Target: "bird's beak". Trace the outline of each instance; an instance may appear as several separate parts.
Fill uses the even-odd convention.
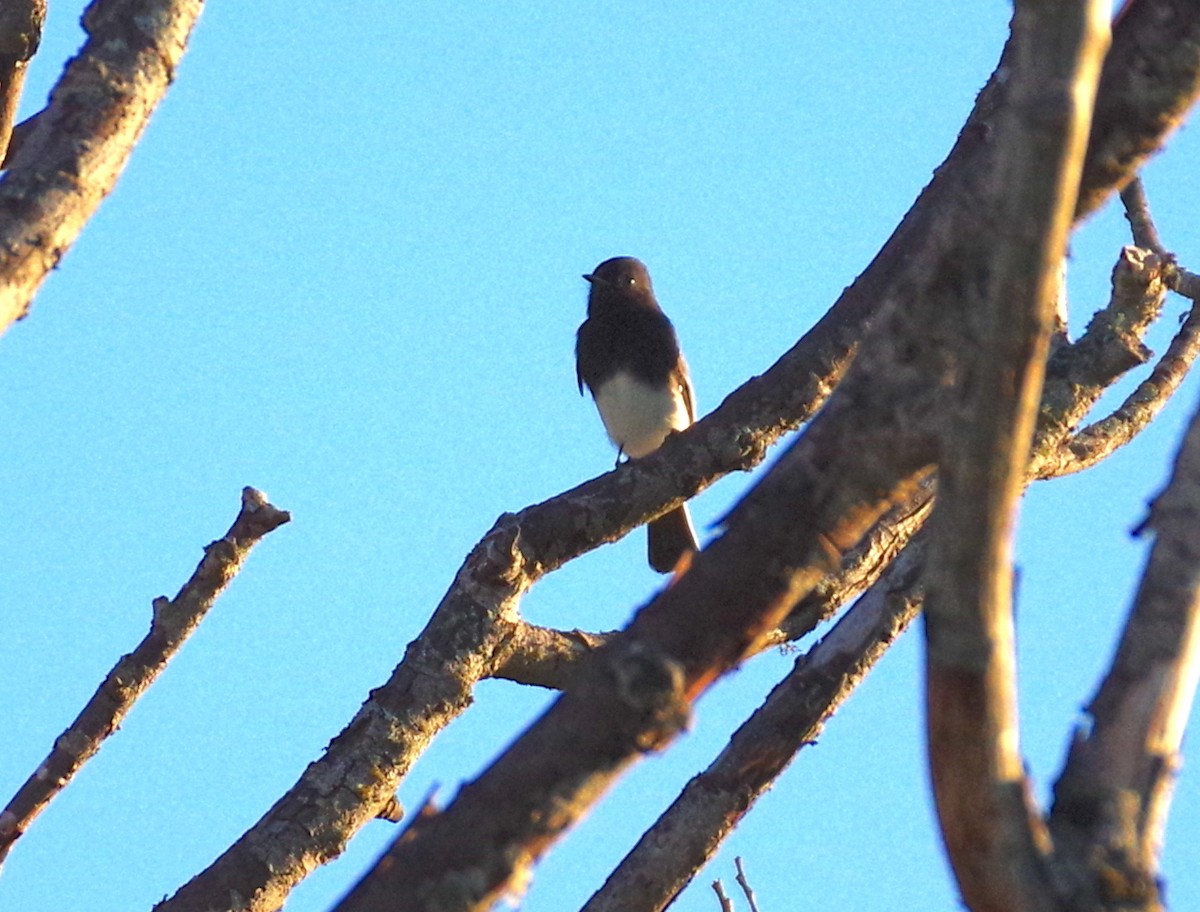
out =
[[[595,280],[595,276],[591,274],[585,274],[581,277],[588,282],[594,284]]]

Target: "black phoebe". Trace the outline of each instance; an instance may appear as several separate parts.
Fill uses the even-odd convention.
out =
[[[592,395],[610,440],[629,458],[639,458],[657,449],[671,431],[687,428],[695,419],[694,397],[689,375],[672,323],[660,309],[645,265],[631,256],[608,259],[582,278],[590,283],[587,318],[578,330],[576,347],[577,379],[581,395],[585,383]],[[686,552],[698,550],[698,542],[685,504],[648,523],[648,550],[650,567],[661,573],[670,572]]]

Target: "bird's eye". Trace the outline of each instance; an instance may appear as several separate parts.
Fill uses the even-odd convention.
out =
[[[629,287],[636,287],[637,283],[636,277],[630,276],[627,280]]]

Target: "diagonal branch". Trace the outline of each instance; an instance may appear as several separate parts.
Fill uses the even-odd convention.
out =
[[[82,20],[88,39],[79,55],[70,62],[54,90],[50,106],[37,117],[33,129],[7,164],[8,170],[0,184],[0,333],[25,315],[41,283],[66,252],[104,197],[112,190],[150,116],[170,84],[202,5],[201,0],[93,0]]]
[[[46,10],[45,0],[7,0],[0,8],[0,161],[8,149],[28,64],[38,49]]]
[[[1043,308],[1018,317],[1007,357],[981,385],[993,397],[1015,363],[1028,375],[1011,407],[1016,430],[1001,421],[1000,438],[1010,450],[1016,433],[1022,477],[1049,334],[1049,325],[1084,146],[1086,124],[1108,32],[1095,4],[1084,23],[1067,17],[1066,24],[1081,30],[1082,86],[1077,88],[1073,72],[1055,73],[1049,101],[1067,116],[1039,119],[1032,114],[1047,101],[1044,62],[1072,50],[1069,30],[1049,31],[1051,46],[1039,45],[1042,31],[1019,16],[1014,31],[1012,113],[998,117],[998,152],[977,177],[983,200],[963,194],[948,211],[944,228],[951,239],[944,259],[925,264],[903,307],[894,300],[864,342],[864,350],[819,417],[725,520],[725,532],[695,557],[692,564],[636,616],[630,628],[583,668],[579,682],[440,814],[418,822],[400,837],[338,907],[339,912],[398,910],[482,910],[507,891],[637,756],[674,738],[690,700],[755,647],[756,640],[850,548],[887,507],[903,499],[931,469],[930,435],[949,350],[963,337],[978,346],[982,334],[967,325],[982,294],[995,291],[994,304],[1031,299]],[[634,705],[627,681],[659,684],[637,689],[656,698]],[[1003,252],[997,262],[974,264],[970,259],[995,248]],[[990,266],[1001,276],[992,288],[976,279]],[[934,650],[935,661],[956,659]],[[635,659],[650,668],[627,669]]]
[[[1115,381],[1150,358],[1142,337],[1161,313],[1166,290],[1161,258],[1132,246],[1123,248],[1113,269],[1111,299],[1094,316],[1078,341],[1057,347],[1049,362],[1041,406],[1032,478],[1048,479],[1080,470],[1071,452],[1079,445],[1069,434]],[[873,585],[924,523],[933,488],[884,517],[849,555],[838,573],[824,578],[812,592],[798,602],[786,620],[759,645],[765,649],[801,639]],[[513,628],[506,646],[506,658],[491,676],[537,686],[564,690],[576,673],[580,663],[614,634],[544,628],[520,620]],[[1163,364],[1170,364],[1171,383],[1164,382],[1162,364],[1143,385],[1153,387],[1160,408],[1178,388],[1200,345],[1188,321],[1164,357]],[[1131,440],[1149,421],[1143,421],[1105,442],[1105,455]]]
[[[0,863],[36,817],[98,751],[103,741],[114,732],[137,700],[149,688],[236,575],[253,547],[267,534],[290,520],[290,514],[271,505],[262,493],[249,487],[243,489],[240,513],[224,536],[206,547],[204,558],[173,600],[161,597],[154,600],[150,631],[133,651],[120,659],[70,727],[56,741],[50,753],[0,813]]]
[[[339,905],[341,912],[393,909],[483,910],[489,907],[603,793],[621,771],[647,750],[663,748],[686,722],[688,705],[714,680],[735,665],[828,569],[839,548],[852,544],[892,501],[905,497],[929,459],[917,422],[907,422],[909,440],[902,436],[904,409],[890,409],[882,386],[872,403],[867,397],[870,374],[861,358],[852,370],[858,410],[840,407],[841,390],[802,439],[726,520],[727,531],[695,557],[693,563],[637,615],[631,627],[581,669],[579,680],[481,777],[463,789],[443,813],[418,821],[393,844],[379,863]],[[850,437],[865,441],[862,446],[848,446]]]
[[[1200,88],[1200,18],[1193,0],[1126,0],[1113,26],[1113,40],[1104,65],[1094,107],[1088,153],[1084,163],[1076,211],[1075,221],[1099,209],[1112,191],[1106,188],[1122,188],[1185,119]]]
[[[347,839],[383,805],[433,736],[468,705],[474,683],[503,663],[520,596],[544,574],[601,543],[615,539],[694,494],[725,473],[758,464],[770,444],[813,414],[841,373],[866,324],[889,299],[903,305],[918,292],[922,265],[940,261],[954,234],[947,230],[946,209],[989,153],[990,120],[1005,92],[1002,67],[984,90],[954,150],[879,255],[814,328],[772,368],[732,393],[717,411],[667,442],[660,450],[549,501],[502,517],[468,557],[426,628],[411,645],[389,681],[376,690],[328,750],[258,822],[206,870],[157,907],[158,912],[205,910],[237,894],[248,912],[269,912],[282,904],[290,890],[315,867],[341,854]],[[1130,26],[1117,29],[1116,44],[1157,46],[1169,65],[1151,72],[1113,70],[1108,91],[1169,113],[1189,104],[1197,90],[1197,72],[1186,68],[1193,48],[1177,38],[1200,26],[1200,11],[1192,11],[1191,19],[1166,28],[1155,16],[1129,17]],[[1166,116],[1110,125],[1124,138],[1141,129],[1139,143],[1115,142],[1103,131],[1093,132],[1093,153],[1112,166],[1097,170],[1088,188],[1096,205],[1130,178],[1150,151],[1160,146],[1177,121]],[[1154,8],[1165,0],[1133,0]]]
[[[930,416],[942,359],[938,347],[919,344],[949,302],[937,291],[938,265],[930,263],[912,293],[922,306],[912,314],[893,309],[871,331],[863,353],[819,417],[723,522],[725,529],[651,603],[638,612],[631,626],[585,665],[577,682],[476,781],[465,787],[443,813],[415,822],[341,904],[342,912],[388,909],[484,909],[506,890],[604,792],[620,772],[647,750],[665,746],[683,723],[689,705],[709,684],[740,661],[842,557],[889,507],[908,498],[929,470],[933,455]],[[954,215],[969,215],[971,208],[963,203]],[[984,227],[965,219],[974,232]]]
[[[1164,353],[1151,372],[1113,413],[1082,429],[1069,440],[1069,446],[1058,454],[1058,462],[1054,467],[1055,475],[1081,471],[1101,461],[1131,440],[1153,421],[1180,386],[1200,353],[1200,307],[1193,306]],[[1158,264],[1151,264],[1151,269],[1158,269]]]
[[[1087,709],[1092,718],[1091,730],[1077,732],[1056,790],[1050,825],[1057,841],[1072,848],[1097,874],[1102,901],[1117,892],[1128,902],[1159,909],[1158,862],[1184,730],[1200,675],[1200,452],[1200,415],[1198,411],[1190,425],[1168,487],[1154,502],[1146,525],[1156,536],[1135,600],[1110,669]]]
[[[837,573],[826,576],[809,594],[799,600],[779,627],[765,634],[754,647],[760,652],[801,639],[873,585],[901,552],[928,515],[932,494],[932,485],[921,486],[915,498],[889,511],[847,555]],[[579,630],[563,631],[540,627],[523,621],[516,624],[506,649],[506,658],[492,676],[526,684],[561,689],[571,686],[583,662],[599,647],[612,640],[616,633],[591,633]]]
[[[684,791],[648,830],[584,907],[587,912],[635,908],[651,910],[665,908],[706,862],[798,752],[815,737],[822,719],[828,718],[896,634],[891,622],[879,623],[890,608],[900,612],[894,619],[903,621],[924,602],[920,583],[928,535],[920,531],[928,514],[930,492],[922,491],[919,508],[885,518],[870,538],[901,554],[879,579],[878,555],[871,551],[855,554],[856,566],[845,566],[839,576],[825,581],[798,605],[782,629],[800,635],[811,629],[810,620],[830,616],[847,596],[837,581],[863,579],[874,588],[839,622],[834,632],[812,648],[762,706],[739,729],[721,755],[685,787]],[[1133,268],[1142,261],[1125,251],[1114,268],[1112,299],[1091,321],[1086,332],[1076,343],[1063,346],[1055,353],[1043,392],[1030,479],[1050,477],[1068,430],[1089,410],[1109,386],[1143,359],[1141,337],[1161,310],[1162,288],[1154,273]],[[853,663],[853,673],[837,678],[848,660]],[[844,630],[862,638],[851,643]]]
[[[809,652],[797,659],[792,671],[773,689],[762,706],[743,723],[710,766],[692,779],[583,907],[581,912],[621,912],[630,908],[654,912],[668,907],[804,745],[814,743],[828,720],[920,610],[918,582],[924,536],[919,535],[882,578]]]

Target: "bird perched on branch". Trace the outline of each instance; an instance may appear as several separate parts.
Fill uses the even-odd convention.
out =
[[[578,330],[576,348],[577,379],[581,395],[585,384],[591,393],[609,437],[623,455],[636,459],[656,450],[670,432],[687,428],[695,419],[695,402],[689,374],[673,325],[658,305],[645,264],[632,257],[616,257],[603,262],[583,278],[590,283],[586,319]],[[650,567],[661,573],[670,572],[685,553],[699,549],[697,539],[685,504],[648,523],[648,550]]]

